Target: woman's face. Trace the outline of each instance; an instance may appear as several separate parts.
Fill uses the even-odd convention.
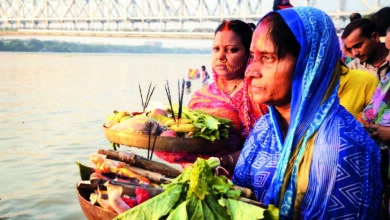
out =
[[[249,87],[255,103],[262,103],[274,106],[282,106],[289,105],[291,101],[292,83],[293,75],[297,61],[295,57],[289,53],[282,58],[278,57],[277,51],[272,40],[271,39],[269,34],[272,30],[266,22],[262,24],[255,30],[250,49],[250,55],[248,60],[248,64],[245,77],[253,78]]]
[[[220,77],[228,79],[234,79],[238,77],[242,77],[244,73],[247,60],[245,49],[238,35],[232,31],[228,30],[224,30],[216,33],[213,44],[212,61],[212,66],[215,71],[218,75]]]

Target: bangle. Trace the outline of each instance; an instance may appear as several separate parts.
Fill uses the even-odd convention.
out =
[[[231,172],[232,170],[233,168],[234,170],[233,162],[234,164],[233,156],[230,154],[228,154],[228,155],[230,162],[229,170],[227,171]]]
[[[228,172],[232,172],[231,171],[233,167],[233,161],[234,163],[232,155],[228,154],[223,153],[225,154],[221,154],[221,156],[219,158],[221,163],[220,163],[222,167],[224,167]],[[226,155],[227,157],[227,159],[224,159],[224,156]]]

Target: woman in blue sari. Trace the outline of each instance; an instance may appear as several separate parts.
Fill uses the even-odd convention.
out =
[[[380,215],[380,203],[382,192],[379,149],[354,117],[341,106],[337,96],[341,67],[338,41],[332,21],[325,13],[317,9],[305,7],[298,7],[270,13],[260,20],[253,37],[246,75],[251,81],[250,88],[255,102],[269,104],[270,114],[264,116],[258,120],[247,139],[236,166],[233,179],[235,184],[253,189],[259,202],[276,205],[280,210],[280,219],[377,219]]]

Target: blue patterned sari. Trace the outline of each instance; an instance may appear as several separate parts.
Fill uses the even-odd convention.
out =
[[[341,67],[339,61],[340,53],[338,41],[332,21],[325,13],[317,9],[305,7],[299,7],[278,11],[302,47],[300,52],[293,78],[290,122],[287,134],[283,140],[275,108],[270,107],[270,114],[262,117],[255,125],[246,142],[236,166],[233,179],[234,183],[254,190],[258,200],[267,204],[272,204],[279,207],[281,219],[374,219],[380,215],[380,203],[382,192],[382,186],[380,172],[380,156],[379,149],[356,120],[340,105],[337,95]]]

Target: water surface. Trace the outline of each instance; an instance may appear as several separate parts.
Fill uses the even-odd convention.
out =
[[[68,54],[46,53],[0,53],[0,174],[0,219],[85,219],[78,202],[74,186],[80,178],[74,160],[91,166],[88,157],[99,149],[110,149],[109,143],[105,138],[102,126],[107,115],[114,110],[139,111],[141,107],[138,85],[140,82],[145,94],[150,81],[157,86],[150,103],[156,105],[167,102],[164,87],[165,81],[169,80],[174,102],[177,102],[177,79],[182,77],[187,73],[189,68],[199,68],[205,64],[210,70],[210,55],[140,55],[118,54]],[[195,87],[186,91],[184,99],[186,104],[193,90],[201,83],[195,82]],[[134,149],[137,154],[146,155],[146,151]],[[134,150],[123,145],[122,150]]]

